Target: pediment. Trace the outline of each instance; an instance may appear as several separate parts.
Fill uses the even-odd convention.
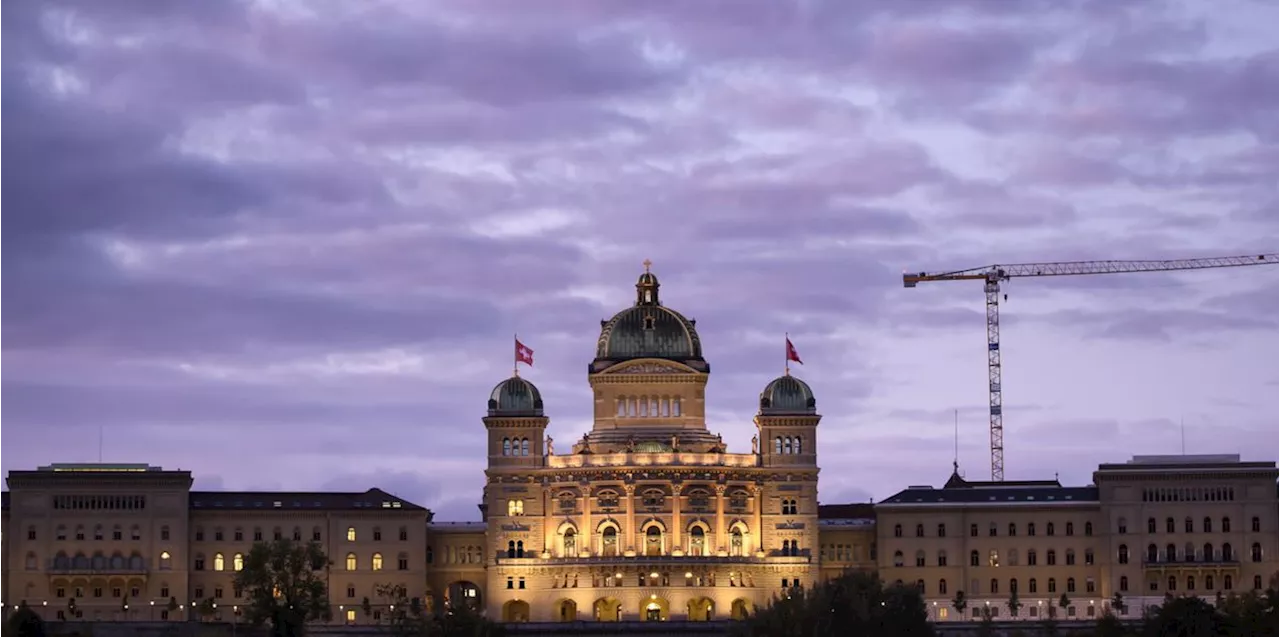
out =
[[[603,374],[636,375],[674,375],[683,374],[688,375],[697,374],[697,371],[685,365],[670,361],[651,359],[640,359],[642,360],[628,361],[612,366],[600,373]]]

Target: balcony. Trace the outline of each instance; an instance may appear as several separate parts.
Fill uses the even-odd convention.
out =
[[[669,555],[651,556],[639,555],[631,557],[623,556],[555,557],[543,559],[526,553],[524,557],[507,557],[507,552],[503,551],[496,554],[496,563],[500,565],[553,565],[557,566],[580,565],[586,566],[610,564],[626,565],[631,564],[673,565],[718,565],[751,564],[794,565],[811,563],[812,558],[807,551],[801,551],[801,555],[793,556],[783,556],[779,551],[764,557],[750,556],[725,556],[711,555],[695,556],[685,555],[679,556]]]
[[[145,574],[150,570],[148,560],[141,558],[136,558],[120,562],[77,562],[73,560],[62,560],[52,559],[46,560],[46,572],[70,575],[112,575]]]
[[[1219,568],[1239,568],[1240,562],[1237,556],[1233,555],[1227,558],[1221,557],[1197,560],[1172,560],[1162,559],[1152,560],[1144,559],[1141,564],[1143,569],[1165,570],[1172,569]]]
[[[549,468],[566,468],[630,466],[652,466],[661,467],[667,465],[737,467],[754,467],[758,465],[758,457],[754,454],[666,452],[664,453],[621,453],[593,454],[555,455],[545,457]]]

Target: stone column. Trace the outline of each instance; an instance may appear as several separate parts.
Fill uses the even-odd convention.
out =
[[[727,552],[728,548],[726,540],[724,505],[724,500],[726,489],[726,485],[716,485],[715,489],[716,495],[716,552],[717,556],[721,552]]]
[[[592,523],[592,519],[591,502],[592,496],[590,484],[589,483],[580,487],[583,491],[582,500],[582,520],[579,535],[579,544],[577,550],[579,555],[585,552],[595,553],[595,535]]]
[[[630,551],[636,552],[638,532],[636,528],[635,515],[635,506],[634,499],[635,485],[631,484],[625,484],[624,488],[626,500],[626,521],[627,527],[622,535],[626,538],[629,546],[623,546],[619,547],[619,552],[624,553]]]
[[[749,492],[752,498],[752,506],[753,510],[751,527],[750,531],[753,538],[751,542],[752,546],[744,546],[744,554],[750,555],[754,555],[756,551],[764,550],[762,508],[763,510],[763,489],[758,485],[753,484],[749,488]]]
[[[681,543],[681,533],[682,523],[681,516],[682,484],[678,483],[673,483],[673,509],[671,535],[671,547],[668,553],[674,553],[677,549],[683,551]]]

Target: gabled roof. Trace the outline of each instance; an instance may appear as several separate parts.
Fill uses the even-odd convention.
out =
[[[942,488],[936,489],[930,486],[912,486],[880,502],[877,506],[892,505],[914,505],[919,506],[957,504],[978,505],[1045,505],[1058,504],[1097,503],[1099,499],[1097,486],[1065,487],[1057,480],[1013,481],[996,482],[984,481],[967,481],[954,472]]]
[[[425,507],[415,504],[376,488],[363,492],[244,492],[222,491],[191,491],[189,502],[192,510],[275,510],[279,509],[296,510],[395,510],[428,511]]]

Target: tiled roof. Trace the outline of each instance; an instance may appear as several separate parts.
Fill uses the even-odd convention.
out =
[[[1099,496],[1096,486],[1074,487],[1064,487],[1057,480],[992,482],[980,481],[969,482],[954,473],[942,489],[925,486],[910,487],[880,502],[879,505],[978,504],[996,505],[1005,504],[1050,504],[1098,502]]]
[[[242,492],[220,491],[191,491],[190,496],[190,508],[200,510],[269,510],[273,509],[308,510],[399,510],[426,511],[424,507],[387,493],[376,488],[363,492]]]
[[[869,503],[854,503],[850,504],[818,505],[818,516],[819,520],[870,519],[875,519],[874,505]]]

